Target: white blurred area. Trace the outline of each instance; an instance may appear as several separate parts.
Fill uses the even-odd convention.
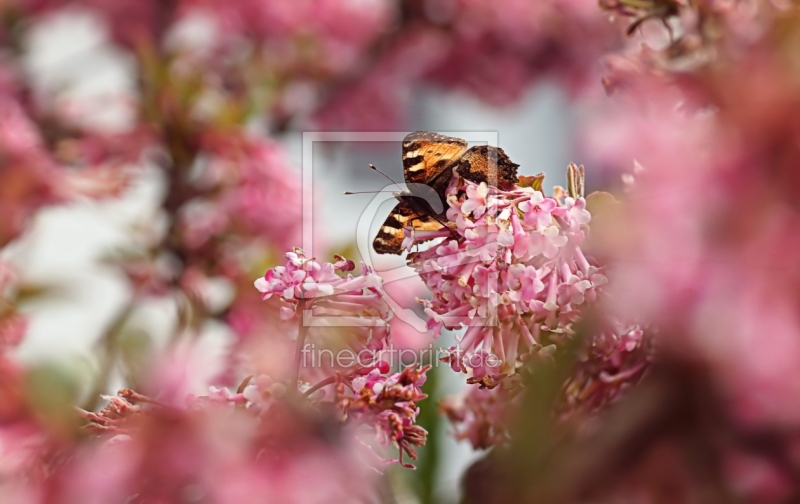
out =
[[[136,229],[160,218],[156,210],[163,195],[163,183],[156,169],[145,169],[142,178],[119,200],[104,202],[85,201],[41,211],[28,233],[1,253],[21,271],[27,281],[57,287],[52,294],[25,307],[32,321],[26,340],[18,351],[19,358],[29,362],[58,360],[92,373],[96,364],[92,358],[92,346],[125,304],[127,289],[123,276],[101,262],[102,256],[135,240]],[[132,122],[131,108],[124,103],[133,96],[135,65],[131,57],[108,43],[102,24],[88,12],[73,10],[49,17],[29,37],[26,69],[37,83],[37,95],[49,105],[72,111],[81,123],[111,131],[122,131]],[[409,116],[413,118],[407,129],[437,131],[498,131],[499,144],[526,176],[545,171],[547,186],[562,185],[566,166],[572,160],[571,125],[566,98],[554,85],[543,84],[529,91],[522,101],[505,109],[496,109],[464,94],[429,90],[420,91]],[[328,246],[341,247],[355,239],[355,225],[372,196],[344,196],[342,192],[384,189],[388,181],[368,169],[368,163],[373,163],[397,180],[403,181],[400,144],[330,145],[314,150],[315,226],[324,229]],[[438,475],[442,496],[454,496],[460,474],[475,456],[466,443],[457,444],[449,437],[439,438],[445,449],[442,473]],[[146,331],[165,341],[176,319],[171,302],[153,302],[138,319]],[[224,329],[210,326],[200,341],[210,355],[223,356],[227,337]],[[290,133],[281,138],[296,166],[301,166],[301,133]],[[463,376],[444,372],[444,391],[453,393],[463,386]],[[377,259],[379,267],[402,266],[403,258],[395,257]],[[202,367],[209,377],[216,374],[221,362],[206,362]],[[391,209],[387,203],[372,225],[377,227]],[[441,341],[441,346],[449,346],[451,341]],[[197,386],[205,385],[200,375]]]

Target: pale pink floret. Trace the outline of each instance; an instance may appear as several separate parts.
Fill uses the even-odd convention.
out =
[[[524,201],[519,204],[519,208],[524,214],[525,223],[537,229],[541,229],[552,224],[552,212],[557,206],[556,201],[551,198],[545,198],[541,192],[535,191],[529,201]]]
[[[544,290],[544,284],[542,280],[539,276],[541,271],[529,265],[527,266],[520,264],[513,264],[508,268],[509,280],[509,286],[511,289],[509,296],[511,300],[528,303],[534,299],[536,295]],[[520,286],[515,289],[514,286],[515,282]]]
[[[564,208],[572,221],[580,225],[585,225],[589,223],[591,219],[591,214],[586,208],[586,202],[584,198],[572,199],[574,198],[566,197],[564,204]]]
[[[461,212],[467,215],[471,213],[473,214],[474,218],[479,219],[487,210],[487,203],[488,187],[485,182],[478,185],[471,185],[466,188],[467,199],[461,207]]]

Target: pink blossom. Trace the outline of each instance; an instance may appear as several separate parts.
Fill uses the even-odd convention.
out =
[[[457,368],[468,370],[486,386],[494,386],[503,376],[516,374],[517,362],[531,353],[539,354],[551,338],[556,342],[575,319],[583,306],[596,299],[597,289],[605,283],[605,277],[587,259],[579,247],[585,239],[586,213],[584,200],[544,198],[540,192],[522,188],[504,191],[462,180],[456,175],[457,182],[449,188],[448,205],[466,217],[464,206],[473,201],[466,209],[479,209],[491,199],[496,215],[483,211],[473,212],[473,217],[456,221],[452,229],[460,238],[445,237],[441,243],[425,251],[409,254],[409,261],[434,295],[423,303],[430,320],[428,326],[436,336],[442,328],[467,328],[449,362]]]
[[[270,243],[278,250],[286,250],[299,241],[302,221],[300,205],[300,172],[289,164],[284,153],[277,144],[261,139],[255,139],[239,134],[212,132],[202,139],[211,156],[208,168],[198,183],[207,190],[216,190],[217,195],[213,198],[195,200],[190,203],[203,210],[199,224],[189,220],[190,215],[186,215],[185,228],[192,231],[194,242],[204,243],[214,236],[219,237],[243,232],[257,236]]]
[[[296,248],[294,252],[288,252],[284,255],[288,261],[286,266],[278,266],[267,271],[264,277],[256,280],[254,285],[262,294],[262,299],[268,299],[274,294],[278,294],[287,301],[293,301],[301,299],[332,296],[364,289],[376,289],[380,287],[382,280],[363,264],[363,275],[355,278],[351,275],[344,277],[337,275],[335,271],[350,271],[353,267],[352,261],[340,261],[334,264],[328,263],[319,264],[312,259],[307,259],[303,251]]]
[[[612,319],[596,334],[584,340],[578,365],[563,386],[564,394],[558,407],[559,413],[565,419],[573,415],[590,414],[598,411],[617,400],[643,377],[654,358],[653,346],[654,342],[652,331],[646,331],[637,325],[626,325]]]
[[[519,204],[519,208],[524,214],[525,223],[535,229],[539,229],[547,227],[552,224],[552,218],[551,214],[557,205],[557,202],[551,198],[545,198],[540,191],[536,191],[531,195],[530,200],[523,201]]]
[[[403,466],[414,467],[403,462],[404,454],[415,460],[418,456],[414,446],[420,446],[425,444],[427,436],[426,430],[415,424],[419,409],[416,404],[427,396],[421,392],[420,387],[424,384],[429,367],[418,369],[408,367],[401,372],[384,377],[376,368],[363,377],[355,378],[352,383],[353,395],[349,394],[341,384],[336,388],[337,400],[339,406],[348,418],[371,427],[374,431],[377,443],[385,447],[393,443],[399,448],[398,463]]]
[[[586,208],[586,202],[584,198],[578,198],[577,200],[573,198],[567,197],[564,202],[564,208],[570,216],[572,221],[579,225],[587,225],[591,219],[591,215]]]
[[[470,185],[467,187],[466,196],[467,198],[461,206],[461,210],[464,214],[468,214],[472,213],[475,219],[479,219],[487,210],[487,205],[488,187],[484,181],[478,185]]]
[[[424,26],[410,26],[406,29],[397,33],[378,61],[352,85],[336,91],[335,95],[315,115],[315,123],[325,130],[334,128],[373,131],[382,130],[402,122],[407,114],[408,106],[413,98],[415,84],[426,76],[440,61],[443,55],[449,51],[451,41],[439,30]]]
[[[285,324],[294,324],[298,335],[307,333],[309,343],[322,348],[332,345],[338,346],[344,343],[356,353],[358,364],[372,362],[376,356],[388,343],[391,313],[383,298],[381,277],[363,263],[362,274],[355,276],[350,273],[355,267],[354,262],[338,257],[335,263],[320,263],[306,257],[301,249],[285,253],[286,265],[273,267],[253,283],[265,300],[277,294],[282,300],[281,318]],[[301,371],[317,377],[322,370],[331,367],[330,361],[311,362]]]
[[[522,264],[514,264],[508,267],[508,283],[512,290],[509,293],[509,298],[513,301],[518,301],[529,302],[534,300],[537,294],[544,290],[544,283],[540,277],[541,271],[530,265],[526,266]],[[518,282],[518,288],[514,288],[514,281]]]
[[[521,395],[518,388],[507,389],[503,387],[489,388],[471,387],[458,396],[446,398],[441,406],[448,419],[454,426],[456,439],[469,441],[474,449],[485,449],[508,442],[510,438],[510,425],[509,420],[515,417]]]
[[[507,105],[522,96],[530,84],[543,75],[542,69],[573,88],[579,87],[590,74],[590,66],[618,36],[595,11],[596,4],[588,0],[550,0],[538,2],[503,0],[489,4],[475,0],[458,0],[450,10],[438,2],[439,23],[446,23],[453,32],[452,50],[431,72],[433,81],[443,85],[465,90],[490,103]],[[535,68],[530,65],[532,61],[539,62]],[[547,57],[557,53],[559,57]]]
[[[52,491],[83,502],[101,502],[88,499],[98,495],[125,498],[135,495],[150,501],[172,501],[173,495],[204,495],[218,502],[258,502],[278,497],[283,502],[326,502],[330,498],[345,501],[349,499],[368,500],[374,492],[375,471],[380,465],[349,428],[341,427],[328,440],[314,435],[314,423],[325,411],[291,408],[278,399],[268,407],[227,407],[220,394],[194,399],[188,407],[169,407],[133,391],[122,391],[99,414],[87,414],[92,432],[117,432],[113,437],[100,437],[93,445],[89,444],[58,470],[56,476],[47,482]],[[301,489],[301,475],[315,477],[315,488]],[[231,394],[230,405],[240,405],[240,394]],[[106,479],[95,478],[100,473],[107,475]],[[335,418],[326,416],[331,423],[337,423]]]
[[[267,57],[275,61],[278,67],[304,74],[311,74],[323,72],[335,75],[344,73],[351,69],[371,43],[388,29],[393,19],[394,12],[390,3],[383,0],[367,3],[352,1],[318,1],[300,0],[290,3],[244,0],[235,4],[220,3],[209,0],[189,0],[187,4],[211,10],[218,21],[223,38],[222,42],[231,43],[237,34],[246,33],[262,43]]]

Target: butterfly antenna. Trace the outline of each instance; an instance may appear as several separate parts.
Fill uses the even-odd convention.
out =
[[[393,179],[383,172],[378,169],[375,165],[370,163],[369,166],[371,169],[381,174],[382,175],[394,184],[402,191],[402,188]]]
[[[394,195],[394,191],[361,191],[353,192],[349,191],[345,191],[342,193],[346,195],[361,194],[365,194],[386,193],[393,193]]]

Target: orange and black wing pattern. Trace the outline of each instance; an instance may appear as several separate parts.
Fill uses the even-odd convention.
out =
[[[402,156],[405,182],[429,185],[444,202],[446,189],[450,181],[453,168],[462,177],[476,183],[486,182],[487,184],[502,187],[514,184],[518,181],[516,172],[518,165],[512,162],[501,148],[490,146],[476,146],[469,149],[465,140],[429,132],[415,132],[406,136],[403,142],[403,151]],[[373,242],[374,251],[383,254],[400,254],[403,250],[402,244],[405,236],[404,229],[411,228],[418,230],[437,230],[443,227],[442,220],[444,212],[439,216],[431,214],[432,210],[421,203],[415,203],[410,199],[416,195],[409,193],[405,195],[398,195],[399,202],[387,218]]]
[[[445,170],[453,165],[467,150],[467,144],[465,140],[429,132],[415,132],[406,136],[403,142],[403,151],[402,155],[404,172],[404,178],[407,183],[416,183],[429,184]]]
[[[441,223],[432,216],[421,214],[415,210],[406,201],[400,201],[394,208],[381,227],[377,235],[373,241],[373,247],[376,252],[382,254],[401,254],[403,250],[404,232],[404,228],[412,228],[419,231],[428,230],[437,230],[443,227]]]
[[[491,186],[502,187],[518,183],[517,170],[519,165],[512,162],[502,149],[492,146],[475,146],[466,151],[454,164],[455,171],[465,179],[477,183],[484,182]]]

